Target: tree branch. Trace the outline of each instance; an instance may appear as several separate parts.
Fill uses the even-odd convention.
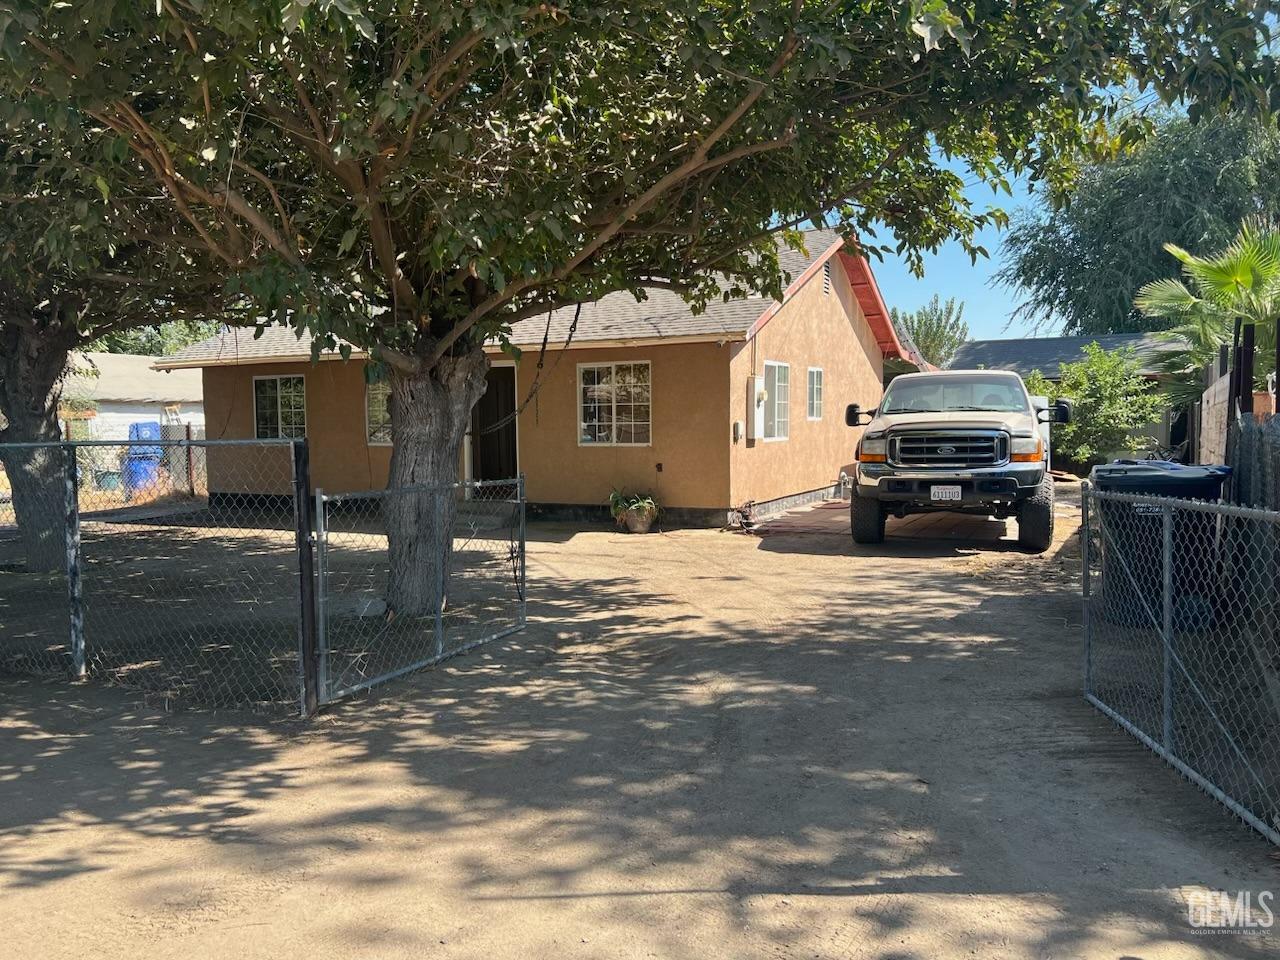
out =
[[[218,196],[222,197],[228,208],[243,219],[278,253],[295,267],[301,267],[302,263],[297,253],[289,243],[272,227],[263,214],[254,207],[237,191],[228,187],[219,188]]]
[[[238,158],[233,160],[234,165],[261,182],[267,189],[284,228],[290,237],[296,237],[297,233],[286,211],[275,184],[268,176],[242,160]]]

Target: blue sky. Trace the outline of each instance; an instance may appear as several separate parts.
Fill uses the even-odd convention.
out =
[[[912,310],[924,304],[936,293],[944,300],[951,296],[965,303],[964,318],[968,324],[971,339],[1011,338],[1036,335],[1023,324],[1011,323],[1011,315],[1018,302],[1014,292],[993,285],[991,277],[999,269],[1003,232],[992,227],[978,234],[977,242],[987,249],[990,256],[971,265],[969,257],[957,243],[949,243],[925,258],[925,275],[920,279],[913,275],[903,259],[888,254],[879,262],[872,258],[871,265],[885,302],[891,307]],[[1017,209],[1032,207],[1034,203],[1024,180],[1013,184],[1013,195],[995,195],[985,183],[972,186],[966,192],[976,210],[998,205],[1012,215]],[[888,237],[881,236],[882,242],[893,243]]]

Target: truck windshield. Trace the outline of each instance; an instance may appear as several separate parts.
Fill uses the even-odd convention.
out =
[[[892,381],[887,390],[879,411],[884,414],[961,412],[970,411],[1025,413],[1030,411],[1027,394],[1019,381],[1009,376],[967,375]]]

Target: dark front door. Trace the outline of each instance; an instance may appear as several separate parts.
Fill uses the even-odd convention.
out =
[[[475,480],[503,480],[515,478],[518,472],[516,434],[516,426],[513,415],[516,407],[515,367],[494,367],[488,371],[486,391],[473,409],[472,422],[472,475]]]

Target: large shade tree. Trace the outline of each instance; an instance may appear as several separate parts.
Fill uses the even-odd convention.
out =
[[[98,146],[71,136],[57,136],[20,103],[0,99],[0,116],[8,128],[0,131],[0,463],[8,477],[28,568],[43,570],[60,568],[66,560],[62,533],[64,457],[59,449],[11,444],[47,444],[61,439],[58,415],[70,351],[176,321],[195,324],[220,313],[223,281],[211,268],[200,243],[178,243],[185,229],[168,202],[156,203],[157,192],[152,181],[128,184],[120,177],[112,184],[93,170]]]
[[[513,321],[617,291],[671,286],[696,305],[723,292],[780,292],[781,280],[771,234],[809,220],[828,221],[863,239],[885,224],[910,257],[953,237],[963,242],[1000,214],[971,208],[945,158],[959,158],[978,177],[1003,186],[1006,170],[1061,182],[1081,152],[1113,149],[1143,118],[1118,114],[1109,92],[1136,83],[1217,107],[1266,108],[1276,77],[1265,25],[1272,4],[1240,0],[1121,0],[1103,5],[1076,0],[949,4],[944,0],[753,0],[743,3],[639,0],[626,3],[386,0],[121,0],[0,1],[1,82],[57,124],[98,140],[97,172],[108,181],[145,170],[224,267],[235,292],[251,296],[268,316],[364,347],[390,372],[394,486],[452,480],[469,410],[485,387],[485,340],[501,340]],[[439,518],[430,497],[392,499],[390,606],[409,615],[430,607],[450,517]]]
[[[1167,242],[1189,249],[1219,249],[1231,240],[1245,217],[1263,212],[1280,215],[1280,135],[1273,121],[1243,116],[1215,116],[1194,125],[1186,116],[1162,116],[1156,132],[1135,150],[1089,166],[1069,189],[1062,205],[1047,197],[1039,207],[1016,216],[1002,246],[999,279],[1021,298],[1015,316],[1030,323],[1060,328],[1067,334],[1103,334],[1158,329],[1165,319],[1144,315],[1134,307],[1134,295],[1146,283],[1177,275],[1177,264],[1163,249]]]

